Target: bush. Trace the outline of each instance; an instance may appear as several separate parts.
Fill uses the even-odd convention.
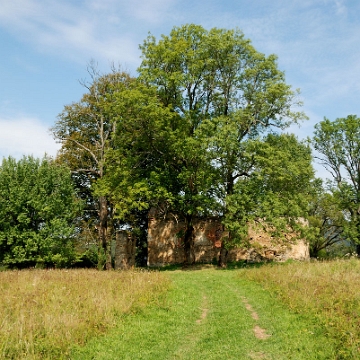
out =
[[[22,268],[31,266],[42,267],[52,266],[59,267],[67,266],[74,260],[75,254],[74,248],[75,226],[74,222],[81,208],[80,202],[77,198],[72,182],[70,172],[67,168],[56,165],[50,158],[36,159],[30,156],[17,161],[13,158],[4,159],[0,168],[0,265],[4,266]]]

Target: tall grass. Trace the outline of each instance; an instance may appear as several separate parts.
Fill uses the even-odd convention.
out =
[[[280,265],[265,266],[254,269],[243,269],[240,274],[251,280],[255,280],[274,293],[289,307],[299,313],[303,313],[314,317],[325,327],[329,336],[336,340],[338,359],[360,359],[360,260],[352,260],[340,260],[329,262],[295,263]]]
[[[25,270],[19,271],[0,272],[0,359],[31,359],[50,358],[57,359],[66,358],[70,347],[75,344],[81,345],[85,343],[91,338],[104,332],[115,325],[124,314],[140,309],[159,299],[160,295],[168,288],[168,282],[162,274],[155,272],[101,272],[93,270]]]

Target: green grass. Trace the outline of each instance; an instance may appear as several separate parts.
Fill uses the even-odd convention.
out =
[[[351,260],[338,260],[326,262],[297,263],[269,265],[256,269],[249,270],[245,269],[239,272],[239,276],[258,283],[276,296],[283,304],[294,312],[312,317],[325,329],[329,339],[335,344],[337,359],[360,359],[360,262],[357,258]]]
[[[273,294],[254,282],[239,276],[239,270],[223,271],[212,269],[195,271],[174,271],[166,273],[172,281],[171,289],[156,306],[141,309],[138,313],[124,317],[117,328],[104,336],[92,340],[84,347],[74,348],[71,359],[79,359],[226,359],[336,359],[334,343],[326,337],[324,329],[312,318],[294,313],[284,306]],[[258,339],[253,331],[256,326],[263,329],[270,336],[266,339]],[[255,311],[259,319],[253,318]]]
[[[349,260],[318,263],[300,263],[264,265],[257,267],[246,267],[242,264],[233,264],[231,270],[218,270],[211,266],[198,266],[185,270],[175,267],[162,272],[156,271],[102,272],[91,270],[51,271],[41,270],[0,272],[0,359],[170,359],[360,359],[360,260]]]
[[[75,344],[83,345],[90,339],[108,331],[117,325],[124,314],[133,313],[150,304],[156,304],[159,298],[167,289],[169,281],[161,274],[157,272],[140,272],[136,271],[118,272],[101,272],[94,270],[23,270],[0,272],[0,359],[69,359],[68,350]]]

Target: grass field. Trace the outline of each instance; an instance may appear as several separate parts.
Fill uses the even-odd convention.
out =
[[[166,274],[171,278],[173,285],[166,300],[161,307],[144,309],[142,313],[126,318],[119,328],[102,337],[94,339],[85,346],[74,351],[72,355],[72,359],[145,359],[149,360],[162,359],[186,359],[190,360],[221,359],[272,359],[277,360],[300,359],[335,359],[335,350],[331,340],[327,340],[325,332],[316,322],[290,311],[259,285],[251,281],[241,279],[238,275],[238,271],[226,271],[210,269],[195,271],[176,271]]]
[[[68,359],[70,348],[76,344],[83,345],[90,339],[104,333],[118,324],[124,314],[129,314],[158,301],[162,294],[167,290],[169,283],[165,276],[157,272],[101,272],[93,270],[23,270],[0,272],[0,359]]]
[[[329,338],[335,340],[337,357],[349,359],[360,359],[360,262],[357,258],[350,260],[338,260],[327,262],[295,263],[280,265],[271,265],[249,270],[243,270],[239,273],[239,277],[258,282],[267,290],[276,295],[279,300],[294,312],[311,316],[325,328]]]
[[[298,263],[229,270],[219,270],[212,268],[158,272],[137,271],[133,272],[101,272],[89,270],[53,271],[13,271],[0,273],[0,359],[7,359],[238,359],[360,359],[359,345],[360,305],[359,293],[360,261],[353,260],[324,263]]]

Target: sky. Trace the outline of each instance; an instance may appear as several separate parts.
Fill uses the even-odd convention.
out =
[[[212,28],[241,29],[257,50],[267,55],[274,54],[278,55],[278,68],[285,72],[286,82],[296,89],[300,88],[303,109],[309,120],[289,130],[302,139],[312,136],[315,124],[327,117],[331,120],[353,114],[360,116],[360,0],[150,0],[0,0],[0,158],[11,156],[19,159],[24,155],[43,157],[45,153],[54,157],[61,144],[56,143],[49,130],[66,104],[79,101],[86,90],[80,82],[90,79],[86,68],[93,60],[103,73],[109,72],[113,63],[135,76],[141,61],[139,46],[150,33],[159,39],[162,34],[168,35],[173,27],[191,23],[199,24],[208,29]],[[317,165],[319,176],[326,176]]]

